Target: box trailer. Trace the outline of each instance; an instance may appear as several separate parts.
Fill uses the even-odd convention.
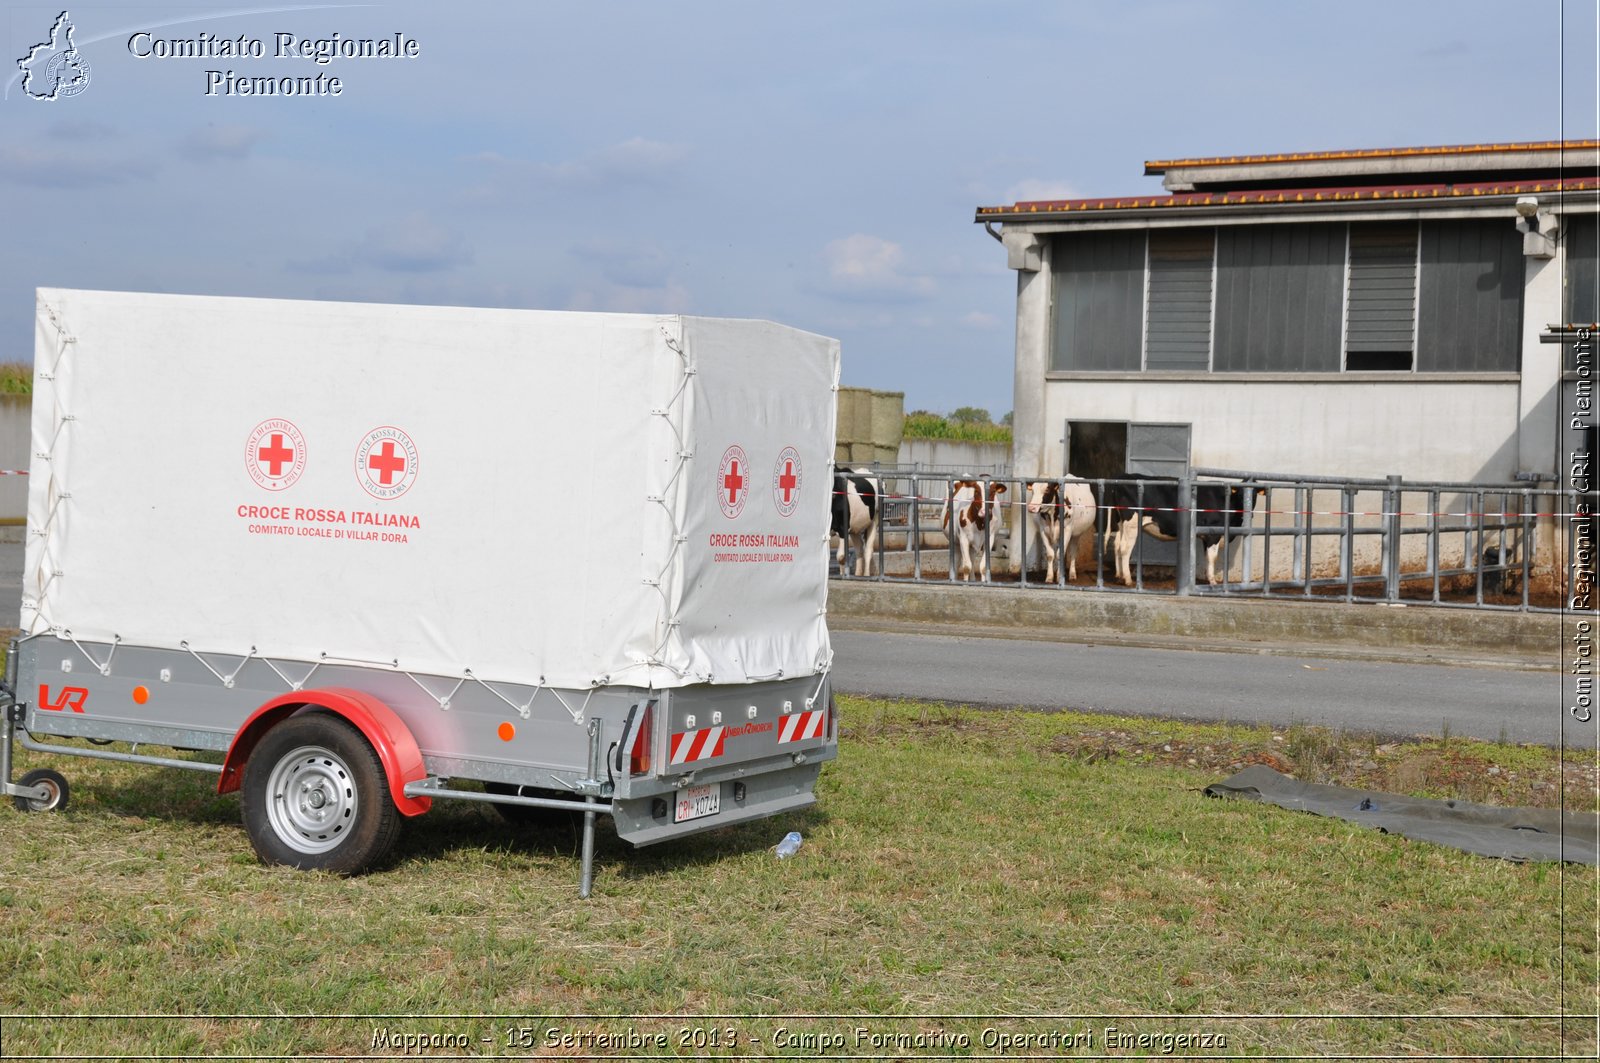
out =
[[[38,291],[28,528],[19,636],[8,659],[0,779],[19,807],[44,810],[66,804],[67,781],[47,768],[12,781],[13,740],[34,751],[216,772],[220,792],[241,791],[244,827],[265,862],[354,873],[382,857],[405,819],[443,798],[493,802],[509,812],[560,808],[583,813],[582,895],[590,893],[596,815],[609,815],[620,838],[641,846],[811,805],[820,765],[837,754],[825,602],[838,341],[762,321],[204,297],[45,289]],[[222,754],[197,758],[150,747]]]

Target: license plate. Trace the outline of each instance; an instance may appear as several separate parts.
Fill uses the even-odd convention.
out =
[[[714,784],[677,789],[676,794],[674,821],[679,823],[717,814],[720,810],[720,786]]]

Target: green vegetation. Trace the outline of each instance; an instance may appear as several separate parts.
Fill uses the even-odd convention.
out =
[[[32,364],[12,363],[2,363],[0,367],[0,394],[31,395],[33,390],[33,378],[34,372]]]
[[[1000,424],[993,423],[987,410],[974,407],[960,407],[947,416],[924,410],[911,411],[905,415],[903,433],[907,439],[932,439],[1009,444],[1012,440],[1009,412]]]
[[[1201,797],[1202,787],[1253,761],[1342,782],[1411,780],[1414,792],[1594,805],[1593,765],[1563,764],[1555,751],[1461,740],[1389,744],[1310,728],[1259,728],[842,699],[842,758],[824,769],[818,806],[801,813],[636,851],[601,830],[595,897],[577,900],[577,834],[567,819],[511,830],[488,807],[446,802],[408,827],[390,866],[355,880],[257,866],[238,820],[237,801],[197,774],[20,753],[19,771],[48,764],[69,774],[74,804],[62,814],[0,813],[0,967],[6,1055],[376,1054],[373,1030],[471,1037],[470,1052],[531,1055],[551,1026],[568,1033],[669,1032],[666,1054],[699,1055],[676,1031],[734,1031],[740,1051],[817,1057],[795,1035],[966,1035],[978,1054],[985,1027],[1009,1034],[1089,1031],[1100,1055],[1105,1031],[1224,1035],[1227,1048],[1178,1047],[1176,1055],[1450,1054],[1492,1056],[1594,1055],[1595,952],[1596,869],[1500,862],[1277,808]],[[545,1017],[620,1013],[772,1015],[780,1018],[682,1022]],[[309,1020],[295,1015],[417,1012],[523,1018]],[[21,1019],[17,1015],[253,1015],[257,1018]],[[779,862],[768,849],[791,828],[806,836],[799,855]],[[1100,1015],[1094,1020],[915,1018],[987,1014]],[[845,1042],[850,1052],[904,1057],[928,1052]],[[819,1014],[907,1016],[845,1021],[781,1017]],[[1491,1017],[1557,1014],[1571,1008],[1563,1042],[1559,1020]],[[568,1045],[548,1055],[620,1054]],[[1423,1013],[1486,1018],[1385,1019]]]

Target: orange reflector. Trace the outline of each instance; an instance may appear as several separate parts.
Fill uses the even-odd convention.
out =
[[[132,692],[132,698],[135,703],[139,705],[145,705],[149,699],[149,691],[147,687],[140,685],[134,688]]]
[[[515,727],[509,722],[503,722],[498,726],[497,733],[499,738],[504,741],[511,741],[515,735]]]

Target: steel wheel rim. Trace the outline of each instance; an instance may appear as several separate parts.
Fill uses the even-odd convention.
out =
[[[32,785],[43,786],[48,792],[44,798],[28,798],[29,804],[33,811],[51,811],[60,803],[61,792],[60,787],[52,780],[47,778],[38,780]]]
[[[286,845],[300,853],[310,855],[325,853],[339,846],[350,833],[357,817],[359,793],[350,768],[341,757],[324,746],[299,747],[284,756],[274,765],[267,781],[267,816],[274,832]]]

